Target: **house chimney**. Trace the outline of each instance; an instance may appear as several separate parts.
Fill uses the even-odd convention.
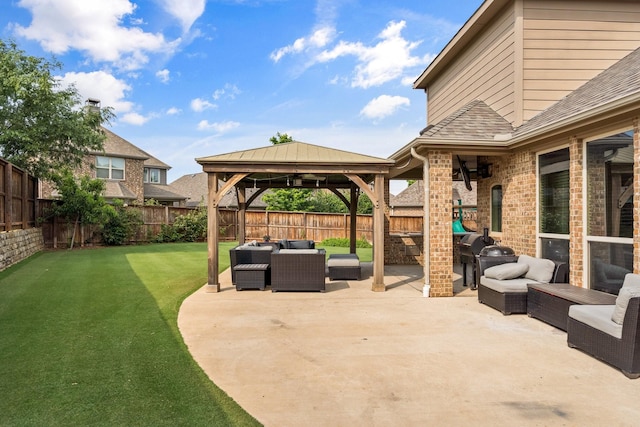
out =
[[[101,108],[100,103],[101,103],[99,99],[92,98],[88,98],[85,102],[85,108],[88,112],[99,113]]]

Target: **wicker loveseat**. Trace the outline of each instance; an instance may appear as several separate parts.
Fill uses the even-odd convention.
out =
[[[630,273],[625,276],[623,285],[616,300],[616,305],[574,305],[569,308],[567,327],[567,341],[569,346],[580,350],[619,369],[629,378],[636,379],[640,377],[640,275]]]
[[[511,256],[497,257],[478,257],[476,265],[478,269],[477,274],[480,279],[478,287],[478,301],[494,308],[506,315],[517,313],[523,314],[527,312],[527,295],[528,291],[527,284],[532,283],[566,283],[568,279],[568,267],[566,263],[523,255],[515,257]]]
[[[271,254],[271,289],[273,292],[280,291],[325,291],[325,264],[326,252],[322,249],[282,249]]]

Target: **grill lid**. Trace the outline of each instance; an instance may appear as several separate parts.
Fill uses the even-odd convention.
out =
[[[494,257],[497,256],[510,256],[515,255],[514,249],[504,246],[492,245],[488,245],[481,249],[479,255],[480,256]]]

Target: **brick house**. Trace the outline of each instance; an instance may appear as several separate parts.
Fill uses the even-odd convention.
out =
[[[636,1],[606,0],[564,1],[544,0],[486,0],[413,84],[415,89],[424,90],[427,96],[427,127],[412,141],[389,157],[397,163],[388,176],[392,179],[424,179],[425,185],[424,199],[429,201],[424,212],[430,223],[425,230],[425,277],[433,296],[452,296],[453,255],[451,232],[451,201],[452,171],[459,169],[458,157],[470,167],[471,178],[477,182],[478,228],[488,227],[492,237],[519,253],[568,261],[572,285],[617,292],[623,272],[640,271],[640,197],[633,197],[640,192],[640,48],[640,7]]]
[[[81,166],[76,172],[80,174],[86,174],[93,178],[101,178],[105,180],[106,186],[104,197],[108,200],[119,199],[128,204],[136,204],[140,205],[151,199],[156,201],[163,205],[176,206],[185,206],[187,197],[180,194],[167,185],[167,172],[170,166],[132,144],[106,128],[103,128],[106,138],[103,152],[91,152],[85,158]],[[40,190],[40,198],[56,198],[56,193],[50,182],[42,182]]]

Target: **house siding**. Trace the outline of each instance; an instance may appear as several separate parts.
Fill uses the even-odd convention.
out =
[[[637,48],[640,43],[640,9],[636,2],[623,3],[606,1],[581,1],[579,9],[573,1],[557,2],[535,0],[524,2],[523,61],[523,116],[525,121],[547,108]]]
[[[480,99],[509,121],[514,121],[514,14],[512,9],[505,9],[495,20],[489,29],[483,33],[460,55],[451,64],[429,87],[428,94],[427,123],[436,124],[466,104],[476,99]]]

